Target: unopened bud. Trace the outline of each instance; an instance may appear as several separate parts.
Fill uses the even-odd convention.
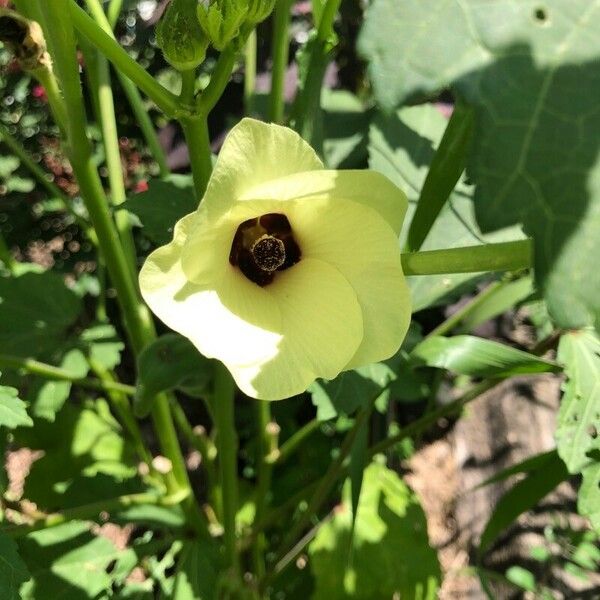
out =
[[[233,40],[238,37],[240,31],[240,27],[246,20],[248,12],[248,0],[200,0],[197,9],[198,19],[202,28],[212,44],[217,50],[221,51]]]
[[[49,68],[51,64],[42,30],[37,22],[28,20],[16,12],[8,9],[0,9],[0,40],[16,57],[24,70],[32,71],[41,68]]]
[[[204,61],[209,40],[200,26],[196,13],[197,0],[173,0],[168,7],[162,19],[157,26],[157,42],[168,62],[177,69],[183,71],[193,69]]]

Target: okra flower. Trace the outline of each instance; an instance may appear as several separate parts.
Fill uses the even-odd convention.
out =
[[[141,293],[150,307],[169,327],[190,339],[203,355],[223,361],[244,393],[256,399],[277,400],[303,392],[317,377],[332,379],[345,370],[385,359],[397,352],[407,330],[410,318],[410,299],[401,264],[398,237],[407,204],[405,195],[385,177],[372,171],[327,171],[311,147],[289,128],[244,119],[228,135],[218,158],[205,195],[197,211],[184,217],[176,224],[173,242],[154,251],[147,259],[140,274]]]

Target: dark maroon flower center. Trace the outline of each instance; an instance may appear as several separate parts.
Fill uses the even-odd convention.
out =
[[[290,267],[299,261],[301,257],[301,251],[294,238],[290,223],[285,215],[277,213],[270,213],[245,221],[239,225],[232,242],[229,261],[233,266],[237,266],[248,279],[261,286],[265,286],[272,282],[277,271],[282,271]]]

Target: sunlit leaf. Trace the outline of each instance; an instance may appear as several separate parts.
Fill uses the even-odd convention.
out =
[[[25,404],[18,396],[18,391],[14,388],[0,385],[0,427],[14,428],[21,426],[31,426],[33,423],[26,410]]]

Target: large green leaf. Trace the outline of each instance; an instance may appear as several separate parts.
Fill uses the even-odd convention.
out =
[[[111,415],[106,404],[99,400],[82,409],[69,404],[64,406],[58,419],[54,423],[43,420],[36,420],[34,427],[29,430],[19,430],[17,441],[22,445],[44,452],[44,456],[34,463],[25,484],[25,497],[37,503],[43,508],[54,509],[68,504],[87,503],[99,498],[137,490],[115,490],[110,488],[119,488],[119,482],[132,478],[136,472],[134,457],[131,450],[120,433],[120,426]]]
[[[190,176],[178,175],[171,175],[164,179],[151,179],[148,184],[148,190],[131,196],[120,208],[125,209],[134,214],[139,220],[147,237],[158,245],[166,244],[172,239],[174,226],[177,221],[187,214],[194,211],[197,207],[198,203],[195,196],[192,180]]]
[[[567,380],[564,385],[564,391],[559,412],[556,436],[558,451],[571,473],[578,473],[590,463],[589,452],[600,450],[600,338],[592,329],[583,331],[566,333],[561,337],[557,359],[564,365]]]
[[[0,348],[2,353],[23,356],[41,356],[63,345],[66,334],[77,318],[81,310],[81,302],[77,295],[67,288],[61,275],[49,272],[38,273],[31,272],[15,277],[0,277]]]
[[[517,2],[466,0],[376,0],[368,14],[360,45],[370,62],[370,71],[379,100],[389,108],[419,92],[428,95],[449,84],[476,109],[476,126],[468,173],[477,186],[474,198],[477,220],[484,232],[521,223],[526,234],[534,238],[535,280],[544,292],[553,318],[564,329],[600,324],[600,271],[589,257],[600,255],[600,162],[598,131],[600,127],[600,81],[598,77],[600,0],[524,0]]]
[[[113,578],[109,572],[109,566],[121,553],[107,538],[93,535],[89,532],[89,524],[78,522],[71,522],[60,526],[32,533],[19,540],[19,547],[22,558],[29,568],[33,578],[21,587],[21,600],[43,600],[58,598],[73,600],[84,600],[97,598],[99,594],[108,590],[112,584]]]
[[[14,388],[0,385],[0,427],[15,428],[21,426],[31,426],[33,423],[26,410],[25,404],[18,396],[18,391]]]
[[[583,477],[578,496],[578,509],[581,514],[587,516],[595,529],[600,535],[600,455],[594,457],[594,461],[582,471]]]
[[[405,192],[409,200],[409,208],[400,242],[405,241],[410,222],[431,161],[445,130],[447,120],[435,106],[427,105],[404,108],[389,116],[381,114],[373,120],[369,134],[369,165],[389,178]],[[451,195],[422,246],[422,250],[430,250],[512,240],[523,236],[517,228],[509,228],[484,237],[476,224],[472,199],[473,189],[462,180]],[[414,311],[444,303],[475,287],[481,276],[469,273],[410,277],[409,282]]]
[[[411,354],[413,358],[421,360],[429,366],[446,369],[461,374],[477,377],[506,377],[519,374],[531,373],[554,372],[560,371],[560,367],[555,363],[500,343],[468,335],[461,335],[452,337],[434,336],[427,338],[416,347]]]
[[[333,600],[352,598],[363,600],[377,600],[381,598],[392,598],[396,594],[404,600],[434,600],[440,579],[440,569],[435,551],[429,547],[425,517],[416,497],[395,473],[381,464],[373,463],[365,470],[362,490],[352,543],[353,557],[352,567],[347,569],[348,550],[352,519],[350,485],[345,486],[343,503],[335,510],[333,518],[321,527],[316,537],[309,547],[310,564],[315,580],[315,590],[311,598]]]
[[[22,583],[28,580],[30,576],[26,566],[19,555],[17,546],[12,539],[3,534],[0,534],[0,597],[4,600],[20,600],[19,589]]]
[[[135,403],[135,410],[138,415],[146,415],[153,399],[159,392],[180,388],[193,393],[202,393],[209,387],[213,374],[213,362],[203,357],[188,339],[180,335],[172,333],[161,336],[145,348],[138,358],[138,376]]]

